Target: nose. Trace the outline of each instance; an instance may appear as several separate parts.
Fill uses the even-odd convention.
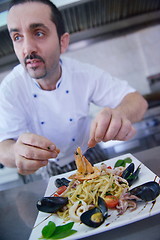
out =
[[[29,55],[37,52],[37,46],[36,42],[33,38],[29,36],[25,36],[24,38],[23,45],[23,51],[24,57],[28,56]]]

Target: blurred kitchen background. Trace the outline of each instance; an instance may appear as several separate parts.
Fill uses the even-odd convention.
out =
[[[59,8],[63,16],[66,23],[66,29],[71,33],[70,47],[64,56],[77,59],[97,66],[107,71],[118,78],[126,80],[146,98],[149,104],[149,108],[143,121],[135,124],[137,131],[136,136],[131,140],[127,142],[113,141],[101,144],[107,158],[111,158],[128,152],[133,154],[136,152],[151,148],[160,144],[160,0],[52,0]],[[10,0],[0,0],[0,83],[11,70],[18,62],[13,50],[12,44],[7,29],[6,22],[7,10]],[[27,177],[20,176],[15,169],[9,169],[0,164],[0,190],[13,187],[39,179],[41,177],[35,174]],[[90,114],[94,117],[99,109],[99,108],[92,105]]]

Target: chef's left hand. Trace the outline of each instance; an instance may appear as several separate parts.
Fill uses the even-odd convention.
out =
[[[131,121],[126,117],[127,116],[117,109],[112,109],[107,107],[102,110],[101,110],[93,121],[90,131],[90,138],[88,142],[88,147],[94,147],[97,143],[102,141],[106,142],[110,140],[120,140],[125,141],[130,139],[135,135],[136,131],[132,125]]]

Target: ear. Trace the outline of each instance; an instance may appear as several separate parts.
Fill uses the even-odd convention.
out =
[[[61,36],[60,43],[61,53],[64,53],[68,47],[70,38],[69,35],[69,33],[65,33]]]

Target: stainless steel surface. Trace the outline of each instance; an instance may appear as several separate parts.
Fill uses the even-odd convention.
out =
[[[19,174],[15,168],[9,168],[5,167],[2,165],[3,167],[1,168],[0,166],[0,191],[5,190],[16,187],[20,186],[27,183],[42,179],[42,177],[41,175],[36,173],[28,175],[23,175]]]
[[[37,200],[43,196],[45,192],[47,186],[47,182],[43,180],[44,181],[36,181],[28,184],[24,184],[23,186],[3,191],[0,191],[0,239],[3,240],[26,240],[28,239],[36,218],[38,212],[36,208],[36,204]]]
[[[38,213],[36,206],[36,201],[44,195],[47,185],[47,181],[41,180],[26,184],[20,187],[0,192],[0,240],[28,240]],[[137,240],[141,239],[150,240],[160,240],[160,214],[159,214],[152,217],[112,230],[91,237],[83,238],[89,240],[96,240],[98,236],[98,238],[102,240],[110,239],[115,240]],[[147,150],[134,154],[134,156],[144,163],[148,167],[155,173],[160,176],[160,161],[159,157],[160,153],[160,146]]]

